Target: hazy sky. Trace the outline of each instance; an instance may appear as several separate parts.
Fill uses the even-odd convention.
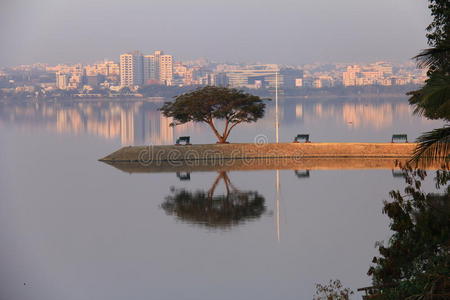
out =
[[[120,53],[138,49],[146,54],[160,48],[180,59],[191,59],[203,57],[218,61],[283,63],[290,64],[300,64],[314,62],[352,62],[380,60],[405,61],[426,46],[425,27],[431,21],[426,0],[259,0],[41,0],[0,0],[0,66],[6,66],[39,62],[55,63],[91,62],[105,58],[117,59]]]

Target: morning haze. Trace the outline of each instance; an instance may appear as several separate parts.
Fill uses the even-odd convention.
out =
[[[185,0],[152,1],[132,0],[127,1],[111,0],[81,0],[77,1],[63,0],[2,0],[0,6],[0,66],[8,66],[38,62],[50,63],[89,62],[106,58],[116,59],[120,53],[135,49],[147,52],[157,49],[164,49],[181,59],[204,57],[219,61],[252,62],[260,61],[287,64],[298,64],[318,61],[325,62],[346,62],[384,60],[405,61],[427,45],[423,32],[430,20],[426,1],[393,0],[366,1],[356,0],[333,0],[315,1],[309,0],[247,1],[229,0],[225,1]]]

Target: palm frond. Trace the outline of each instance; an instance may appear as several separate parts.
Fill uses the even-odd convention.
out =
[[[417,60],[418,64],[417,64],[419,68],[424,68],[437,67],[444,64],[449,58],[450,52],[450,48],[430,48],[422,50],[418,55],[417,55],[412,58]]]
[[[450,118],[450,76],[440,72],[434,72],[427,81],[425,86],[418,90],[407,93],[411,96],[408,102],[414,106],[414,114],[423,115],[431,119],[437,119],[441,118],[449,120]]]
[[[450,60],[450,41],[443,41],[441,44],[435,47],[422,50],[419,54],[413,57],[413,59],[417,60],[419,68],[439,68],[448,64]]]
[[[447,125],[441,128],[435,129],[429,132],[423,133],[416,141],[418,144],[414,152],[410,162],[416,163],[420,163],[426,165],[431,163],[442,162],[446,161],[449,157],[450,151],[450,126]]]

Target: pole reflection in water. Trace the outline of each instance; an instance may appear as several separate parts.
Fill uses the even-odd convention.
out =
[[[280,174],[279,170],[276,170],[276,227],[277,237],[277,241],[280,242]]]

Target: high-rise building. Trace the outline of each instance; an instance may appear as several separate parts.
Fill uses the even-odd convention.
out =
[[[68,74],[64,74],[64,73],[57,72],[56,75],[56,88],[58,89],[65,90],[68,88],[69,78]]]
[[[173,77],[173,59],[172,55],[163,55],[161,50],[161,54],[159,57],[159,78],[160,82],[166,85],[172,85]]]
[[[227,87],[229,85],[228,78],[226,74],[227,73],[222,72],[215,74],[215,84],[216,86]]]
[[[153,55],[155,60],[155,64],[157,72],[158,80],[160,75],[159,73],[160,67],[160,63],[161,55],[163,55],[163,51],[161,50],[158,50],[154,51]]]
[[[146,84],[159,83],[159,72],[158,65],[159,67],[159,62],[155,56],[156,55],[145,55],[143,59],[144,82],[144,84]]]
[[[160,84],[171,85],[173,81],[173,59],[172,55],[167,55],[163,54],[163,51],[156,51],[152,54],[143,56],[140,52],[136,51],[131,53],[123,54],[120,57],[120,72],[121,86],[132,86],[150,84]]]
[[[143,55],[137,51],[120,55],[120,86],[138,86],[144,84],[144,74]]]

